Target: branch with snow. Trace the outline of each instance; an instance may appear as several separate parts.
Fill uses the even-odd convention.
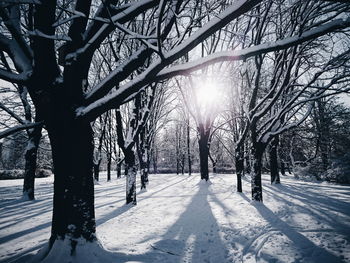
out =
[[[299,36],[294,36],[273,42],[270,42],[247,48],[242,50],[217,52],[195,61],[170,67],[163,70],[156,75],[159,80],[168,78],[179,75],[186,75],[191,72],[201,69],[206,66],[225,61],[230,61],[245,60],[251,57],[261,54],[288,48],[319,37],[331,32],[349,27],[350,27],[350,17],[342,19],[338,19],[311,30],[305,32]]]

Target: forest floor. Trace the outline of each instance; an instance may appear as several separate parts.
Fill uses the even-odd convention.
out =
[[[263,178],[264,203],[251,202],[250,197],[250,184],[246,178],[243,183],[244,193],[235,192],[235,175],[211,175],[210,183],[201,182],[198,175],[150,175],[150,183],[147,191],[138,192],[138,206],[125,206],[125,178],[117,180],[114,174],[112,182],[107,182],[103,173],[100,182],[95,185],[96,202],[97,234],[105,249],[115,256],[115,262],[199,262],[223,263],[228,262],[350,262],[350,187],[326,183],[298,181],[290,176],[282,177],[282,185],[271,185],[267,175]],[[52,206],[53,177],[36,179],[36,201],[24,201],[20,199],[23,180],[0,181],[0,262],[24,262],[28,254],[33,254],[49,240]]]

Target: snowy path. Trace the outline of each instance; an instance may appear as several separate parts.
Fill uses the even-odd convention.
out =
[[[244,194],[234,193],[236,178],[232,175],[213,175],[210,184],[200,182],[199,176],[151,175],[148,192],[138,192],[138,206],[124,206],[125,190],[125,179],[106,182],[103,176],[100,183],[95,186],[97,225],[98,236],[105,248],[112,252],[116,262],[211,262],[215,263],[238,262],[350,262],[350,186],[344,186],[321,183],[301,182],[289,177],[282,177],[282,185],[270,185],[267,176],[264,180],[264,205],[250,201],[249,182],[243,181]],[[23,255],[37,251],[48,240],[50,231],[52,193],[52,178],[37,179],[36,188],[36,202],[24,202],[18,199],[21,193],[22,180],[0,181],[0,262],[25,262]]]

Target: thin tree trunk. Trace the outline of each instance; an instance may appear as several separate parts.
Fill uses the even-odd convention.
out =
[[[112,161],[111,154],[108,154],[107,163],[107,181],[111,181],[111,163]]]
[[[280,167],[281,173],[284,177],[285,175],[285,163],[282,159],[281,161],[281,169]]]
[[[37,126],[29,131],[28,134],[29,138],[25,154],[25,170],[24,175],[23,194],[23,198],[29,200],[34,200],[35,198],[34,194],[35,182],[35,174],[37,166],[37,155],[39,144],[42,134],[41,135],[42,126]]]
[[[158,172],[157,168],[158,168],[157,164],[158,158],[158,151],[156,147],[155,148],[153,152],[153,159],[152,157],[153,161],[153,169],[155,174],[159,173]]]
[[[121,178],[121,164],[122,162],[120,156],[120,150],[119,152],[116,166],[117,175],[117,179]]]
[[[255,146],[254,144],[252,149],[253,161],[253,170],[251,174],[251,182],[252,196],[252,200],[263,202],[262,189],[262,182],[261,178],[262,172],[262,159],[264,148],[260,143],[255,143]]]
[[[236,173],[237,177],[237,192],[242,192],[242,177],[244,170],[244,153],[242,148],[240,147],[236,149],[235,156]]]
[[[181,174],[183,175],[184,174],[185,162],[185,155],[183,152],[181,160]]]
[[[269,150],[270,166],[271,184],[279,184],[280,182],[279,172],[278,167],[278,156],[277,152],[278,142],[278,136],[276,136],[272,139],[270,148]]]
[[[97,181],[99,181],[99,177],[100,165],[102,160],[100,158],[98,161],[93,164],[94,179]]]
[[[189,117],[188,115],[187,122],[187,148],[188,164],[188,172],[190,176],[192,172],[192,162],[191,157],[190,140],[190,128]]]
[[[127,204],[131,203],[135,205],[137,204],[136,195],[136,179],[137,169],[135,161],[135,154],[133,150],[131,149],[126,149],[125,152],[125,159],[126,169],[128,172],[126,175],[126,204]]]

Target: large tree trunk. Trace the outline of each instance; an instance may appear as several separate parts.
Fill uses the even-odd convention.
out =
[[[52,230],[50,241],[50,247],[57,240],[62,240],[69,237],[73,254],[77,243],[82,238],[91,242],[96,240],[95,229],[94,194],[93,171],[93,134],[92,129],[89,123],[79,121],[62,114],[56,114],[59,116],[47,125],[52,148],[55,179],[54,190]]]
[[[272,184],[278,184],[280,183],[280,179],[278,165],[278,156],[277,152],[278,142],[278,136],[277,136],[271,141],[271,145],[269,151],[270,165],[271,183]]]
[[[251,175],[251,182],[252,196],[252,200],[263,202],[262,189],[262,182],[261,178],[262,172],[262,158],[264,150],[264,146],[260,143],[254,143],[253,148],[252,146],[253,164]]]
[[[136,179],[137,169],[135,161],[135,154],[133,150],[131,149],[126,149],[124,153],[125,157],[125,162],[126,168],[125,168],[128,172],[126,175],[126,204],[127,204],[131,203],[135,205],[137,204],[136,197]]]
[[[29,137],[27,146],[25,154],[25,170],[24,175],[23,194],[23,198],[27,200],[34,200],[35,175],[37,164],[37,155],[39,143],[41,138],[41,134],[42,126],[38,126],[29,130],[28,135]]]
[[[203,129],[199,129],[199,136],[200,136],[198,141],[199,145],[199,149],[200,165],[200,169],[201,179],[203,179],[207,181],[209,179],[208,162],[209,154],[208,141],[209,137],[205,132]]]

